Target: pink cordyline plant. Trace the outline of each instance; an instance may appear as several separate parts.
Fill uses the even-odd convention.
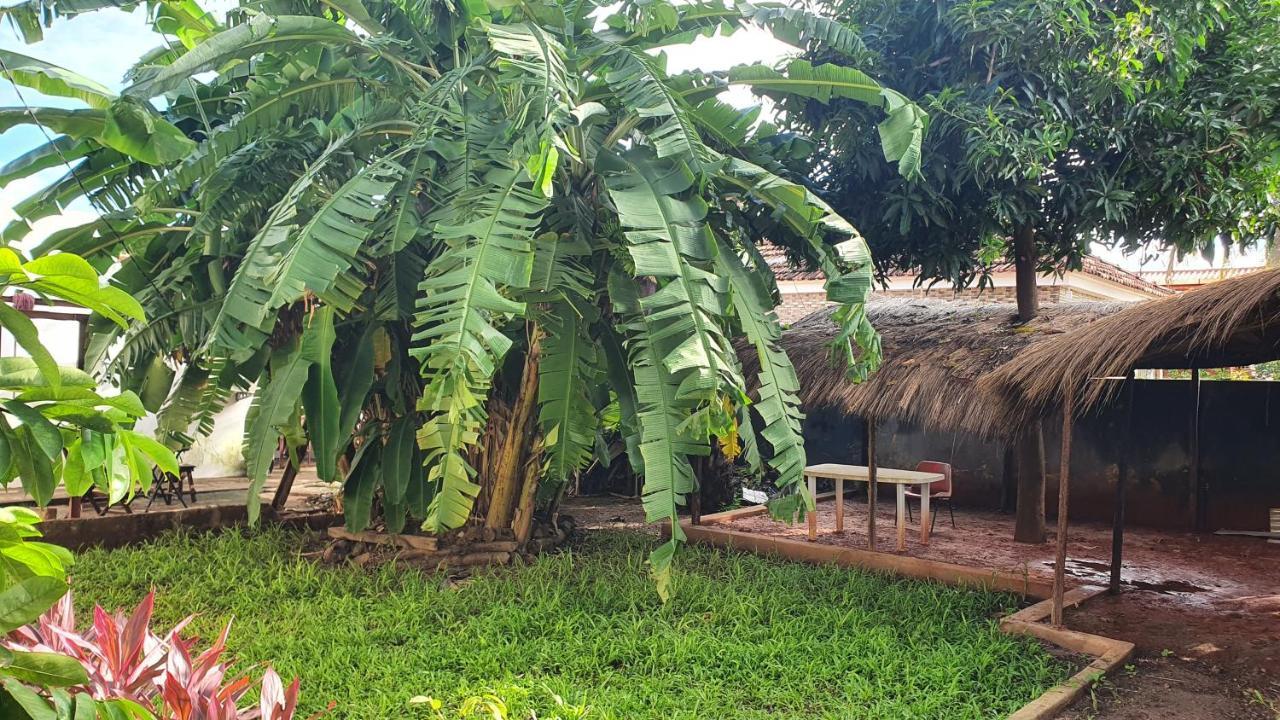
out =
[[[98,700],[127,699],[153,709],[158,720],[294,720],[300,684],[296,677],[286,688],[278,674],[268,665],[261,680],[259,706],[241,709],[238,703],[254,684],[246,674],[226,682],[228,667],[222,659],[230,629],[229,622],[211,647],[193,656],[196,638],[183,638],[180,634],[194,616],[182,620],[162,637],[151,631],[150,623],[154,607],[153,591],[129,614],[110,614],[96,605],[92,626],[83,633],[78,631],[70,592],[34,623],[12,632],[2,644],[10,649],[59,653],[77,659],[84,667],[90,681],[82,690]]]

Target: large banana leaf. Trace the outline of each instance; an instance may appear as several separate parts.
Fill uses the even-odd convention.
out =
[[[308,321],[301,348],[301,357],[310,363],[307,379],[302,392],[302,400],[306,415],[306,428],[315,459],[317,475],[320,479],[332,482],[337,478],[337,456],[345,445],[340,435],[340,400],[333,373],[332,352],[336,337],[334,326],[334,307],[325,305],[316,310]]]
[[[454,199],[449,215],[456,223],[438,225],[434,234],[448,246],[427,268],[427,277],[421,284],[412,353],[418,360],[427,383],[418,406],[430,414],[417,435],[429,468],[428,478],[438,489],[423,527],[437,531],[464,525],[480,487],[473,482],[474,470],[463,455],[466,448],[476,442],[485,420],[484,403],[496,367],[513,342],[492,324],[502,316],[524,314],[525,304],[506,298],[499,288],[528,286],[532,265],[532,238],[546,199],[534,191],[522,170],[498,168],[488,172],[482,187]]]
[[[899,171],[905,176],[918,174],[923,137],[928,125],[928,114],[898,92],[882,86],[864,73],[855,69],[831,64],[814,65],[804,60],[792,60],[782,72],[760,64],[736,66],[728,72],[728,84],[748,86],[759,92],[800,95],[826,103],[838,98],[853,100],[880,107],[888,114],[879,127],[883,150],[888,160],[899,163]]]
[[[244,443],[245,472],[250,484],[247,497],[248,517],[251,524],[257,522],[260,511],[260,494],[265,483],[271,461],[276,452],[283,429],[296,414],[312,362],[305,357],[300,342],[277,349],[273,354],[268,367],[259,381],[259,386],[246,417]]]
[[[318,17],[289,15],[274,17],[260,13],[246,23],[229,28],[213,35],[169,64],[145,66],[134,73],[134,83],[125,89],[123,94],[145,100],[167,93],[184,85],[192,76],[227,65],[231,61],[244,60],[264,52],[286,52],[297,47],[330,44],[359,43],[358,37],[337,23]]]
[[[108,88],[84,76],[56,65],[22,54],[6,50],[0,50],[0,73],[15,84],[33,89],[42,94],[50,96],[70,98],[82,101],[91,107],[103,109],[110,105],[115,96]]]

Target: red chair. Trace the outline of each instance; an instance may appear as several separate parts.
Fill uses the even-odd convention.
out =
[[[937,512],[937,503],[944,503],[948,509],[953,529],[956,526],[952,501],[952,469],[950,464],[936,461],[920,461],[915,469],[920,472],[940,473],[944,476],[942,480],[936,481],[929,486],[929,495],[931,507],[930,533],[936,524]],[[920,493],[914,489],[906,489],[905,494],[910,498],[921,499]],[[913,520],[913,516],[910,501],[907,505],[909,520]]]

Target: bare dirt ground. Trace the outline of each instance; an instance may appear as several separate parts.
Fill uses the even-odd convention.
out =
[[[1070,719],[1165,720],[1280,720],[1280,546],[1256,539],[1131,528],[1126,531],[1122,595],[1100,597],[1067,615],[1067,627],[1134,642],[1138,649],[1130,667],[1103,682],[1062,717]],[[918,524],[908,527],[908,555],[1052,577],[1053,542],[1032,546],[1012,542],[1012,517],[968,510],[956,512],[957,528],[953,530],[946,515],[940,517],[929,546],[919,545]],[[1069,529],[1069,583],[1105,584],[1109,575],[1111,527],[1080,522]],[[835,535],[833,503],[820,505],[818,542],[866,549],[866,502],[846,500],[846,533]],[[806,526],[779,524],[761,515],[732,522],[731,529],[798,538],[805,536]],[[880,502],[877,514],[879,549],[892,548],[895,536],[892,503]]]
[[[646,523],[640,498],[628,498],[611,495],[598,496],[570,497],[565,499],[561,506],[561,514],[573,517],[577,528],[581,530],[627,530],[652,534],[657,534],[657,527]]]

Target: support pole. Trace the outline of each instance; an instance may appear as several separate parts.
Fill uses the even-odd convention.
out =
[[[1192,367],[1191,388],[1190,387],[1192,410],[1189,449],[1189,483],[1192,527],[1196,530],[1204,530],[1205,521],[1205,497],[1201,467],[1201,375],[1199,367]]]
[[[1131,369],[1124,380],[1124,416],[1122,420],[1121,443],[1117,465],[1117,480],[1114,504],[1112,549],[1109,592],[1113,595],[1120,594],[1126,501],[1127,479],[1129,468],[1129,448],[1131,444],[1133,407],[1134,375]]]
[[[1069,478],[1073,417],[1074,389],[1068,391],[1063,400],[1063,421],[1059,479],[1058,525],[1056,543],[1056,556],[1053,589],[1052,624],[1056,627],[1061,627],[1063,623],[1068,516]]]
[[[281,512],[284,508],[290,495],[292,486],[298,472],[298,469],[291,452],[290,457],[282,474],[281,480],[273,497],[271,505],[273,511],[277,513]]]
[[[873,552],[876,548],[876,515],[878,490],[877,479],[876,434],[876,422],[874,418],[867,418],[867,456],[868,478],[868,546]]]

